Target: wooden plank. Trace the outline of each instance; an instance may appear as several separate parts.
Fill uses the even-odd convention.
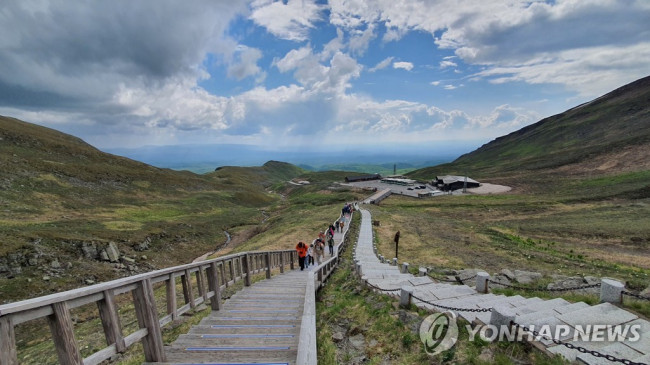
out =
[[[271,254],[270,252],[266,252],[266,254],[264,255],[266,270],[266,279],[270,279],[271,277]]]
[[[120,320],[115,303],[113,294],[108,290],[103,293],[104,298],[97,302],[98,309],[105,335],[107,345],[115,345],[115,350],[120,353],[124,352],[126,348],[124,341]]]
[[[73,326],[68,307],[66,302],[52,303],[53,314],[48,317],[48,322],[50,326],[52,337],[58,357],[59,363],[64,365],[83,364],[79,349],[74,336]]]
[[[116,351],[115,345],[111,345],[83,359],[83,365],[97,365],[115,355],[119,352]]]
[[[245,276],[245,286],[249,286],[251,285],[251,281],[250,260],[250,254],[246,253],[244,257],[243,265]]]
[[[220,284],[219,277],[219,271],[216,263],[211,263],[207,271],[208,281],[209,290],[215,293],[214,294],[211,299],[211,309],[216,311],[220,310],[221,302],[221,292],[219,282]]]
[[[158,318],[153,289],[150,279],[145,279],[139,284],[137,289],[133,291],[133,297],[136,314],[140,328],[146,328],[148,332],[146,336],[142,338],[142,342],[146,360],[154,362],[165,362],[165,356],[163,346],[162,336]]]
[[[233,280],[231,281],[236,282],[235,271],[234,262],[234,258],[233,260],[229,260],[228,264],[229,266],[230,280]]]
[[[226,289],[227,288],[229,287],[229,283],[226,277],[225,273],[225,269],[224,265],[226,265],[222,262],[221,264],[220,262],[219,268],[221,273],[221,277],[224,283]]]
[[[196,272],[197,286],[198,286],[199,296],[203,298],[204,302],[208,300],[206,286],[204,277],[203,272],[203,270],[200,270]]]
[[[314,273],[309,271],[307,278],[307,285],[305,289],[305,294],[303,314],[300,329],[300,334],[296,364],[315,365],[317,364],[316,330],[316,311],[315,296]]]
[[[5,317],[0,317],[0,365],[18,365],[16,346],[14,325],[12,318],[8,316],[3,316]]]
[[[195,307],[193,291],[191,285],[191,275],[189,271],[190,270],[185,270],[184,274],[182,278],[183,291],[185,303],[189,303],[192,309]]]
[[[169,279],[166,283],[166,300],[167,314],[171,314],[173,321],[178,319],[177,307],[176,288],[176,276],[172,274]]]

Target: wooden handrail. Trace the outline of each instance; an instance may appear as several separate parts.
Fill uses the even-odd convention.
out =
[[[117,354],[123,352],[132,344],[142,340],[146,360],[152,362],[165,361],[163,348],[161,327],[169,323],[196,306],[209,300],[212,310],[219,310],[222,290],[243,278],[247,287],[251,284],[251,275],[265,269],[268,278],[272,269],[280,267],[283,272],[283,265],[288,262],[293,269],[297,256],[293,250],[249,252],[233,254],[218,258],[149,272],[77,289],[7,304],[0,305],[0,365],[18,365],[15,335],[15,325],[47,316],[59,361],[63,364],[97,364]],[[107,343],[107,347],[92,354],[83,360],[79,353],[79,346],[74,336],[73,325],[70,315],[70,310],[90,303],[96,303]],[[139,329],[127,336],[123,335],[114,297],[127,292],[132,293]],[[166,287],[166,316],[159,319],[153,289],[155,284],[164,282]],[[176,297],[176,280],[179,276],[183,285],[184,305],[178,309]],[[196,275],[196,283],[199,295],[195,298],[192,288],[191,275]]]

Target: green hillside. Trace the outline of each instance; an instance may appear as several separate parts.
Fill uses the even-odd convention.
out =
[[[510,176],[528,172],[551,172],[556,169],[571,165],[573,169],[563,170],[568,174],[579,173],[586,169],[588,173],[615,173],[625,170],[648,169],[647,162],[650,158],[650,76],[629,84],[603,96],[554,116],[549,117],[505,136],[500,137],[470,153],[463,155],[451,163],[414,171],[410,175],[419,178],[430,178],[438,174],[467,173],[480,178],[509,175]],[[609,159],[617,163],[611,168],[588,168],[591,161],[603,161],[598,167],[606,166]],[[625,150],[629,152],[627,157],[628,161],[616,161]]]
[[[281,201],[281,195],[270,189],[304,173],[302,169],[289,164],[271,161],[260,167],[241,168],[229,167],[204,175],[158,168],[125,158],[102,152],[75,137],[46,128],[7,117],[0,117],[0,250],[0,286],[3,301],[33,296],[186,262],[214,249],[226,240],[224,231],[256,226],[265,219],[264,210],[273,210]],[[120,258],[112,262],[101,258],[101,253],[111,242],[119,249]]]

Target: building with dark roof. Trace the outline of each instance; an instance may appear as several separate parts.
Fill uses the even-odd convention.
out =
[[[461,189],[465,187],[468,188],[472,188],[479,187],[480,183],[477,181],[465,176],[446,175],[444,176],[437,176],[436,179],[432,180],[432,185],[443,191],[451,191]]]
[[[352,182],[365,181],[378,180],[382,179],[380,174],[366,174],[368,175],[351,176],[345,177],[345,181],[349,183]]]

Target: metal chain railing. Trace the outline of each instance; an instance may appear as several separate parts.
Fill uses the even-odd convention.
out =
[[[476,278],[477,276],[476,274],[472,276],[465,278],[461,279],[459,276],[455,276],[455,278],[453,280],[440,278],[427,274],[427,276],[435,280],[442,281],[440,282],[457,283],[462,283],[469,280]]]
[[[412,294],[411,297],[423,303],[429,304],[429,305],[440,308],[448,310],[466,312],[491,312],[493,308],[462,308],[454,307],[439,305],[418,297]]]
[[[648,364],[631,361],[632,360],[618,358],[612,355],[607,354],[603,354],[599,352],[594,350],[590,350],[583,347],[573,345],[573,344],[561,341],[549,336],[544,335],[540,335],[539,332],[530,329],[522,325],[512,322],[515,327],[527,332],[531,333],[536,338],[543,338],[552,341],[554,344],[563,346],[569,349],[575,350],[581,353],[589,354],[597,358],[603,358],[609,361],[621,363],[627,365],[648,365]]]
[[[385,292],[396,292],[401,290],[400,288],[392,289],[384,289],[366,282],[367,285],[372,288],[375,289]]]
[[[636,298],[637,299],[643,300],[650,301],[650,297],[643,296],[639,294],[637,294],[630,292],[626,291],[622,291],[622,294],[625,295]]]
[[[556,292],[569,291],[585,289],[600,287],[602,283],[593,284],[570,288],[552,288],[550,289],[542,287],[537,287],[535,288],[519,286],[508,284],[502,283],[488,278],[488,282],[505,287],[510,288],[517,290],[530,291]]]

